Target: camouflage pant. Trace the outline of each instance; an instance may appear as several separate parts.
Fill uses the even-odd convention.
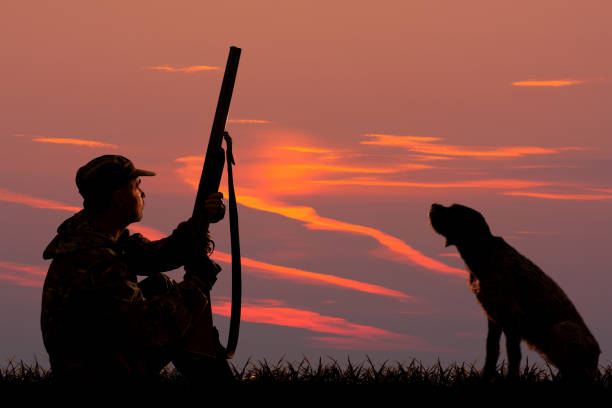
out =
[[[171,362],[176,368],[190,383],[211,385],[218,384],[226,384],[235,382],[232,371],[225,357],[225,350],[219,340],[219,335],[217,329],[213,328],[214,330],[217,353],[216,357],[208,357],[178,349],[167,352],[161,352],[158,356],[150,356],[157,361],[153,363],[153,366],[158,366],[157,373],[163,368]],[[149,277],[141,281],[139,285],[145,297],[153,296],[162,294],[166,291],[171,290],[172,286],[176,284],[173,280],[165,275],[160,273]]]

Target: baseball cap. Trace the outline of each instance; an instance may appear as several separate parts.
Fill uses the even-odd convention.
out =
[[[123,184],[136,177],[143,176],[154,176],[155,173],[147,170],[137,169],[129,159],[119,155],[104,155],[93,159],[78,170],[76,176],[76,183],[80,194],[85,198],[97,196],[103,193],[108,193],[120,188]]]

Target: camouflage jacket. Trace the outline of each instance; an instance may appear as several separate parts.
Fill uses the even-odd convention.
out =
[[[151,242],[139,234],[131,234],[126,229],[116,242],[107,234],[94,228],[89,222],[85,212],[81,211],[62,223],[56,236],[44,251],[43,258],[52,260],[43,288],[41,323],[43,339],[55,375],[66,377],[143,376],[157,373],[168,361],[168,357],[182,342],[209,302],[209,285],[190,274],[179,284],[160,272],[176,269],[186,263],[187,238],[179,226],[169,237]],[[155,290],[148,290],[144,282],[157,282]],[[147,279],[138,284],[136,275],[149,275]],[[206,257],[212,268],[221,268]]]

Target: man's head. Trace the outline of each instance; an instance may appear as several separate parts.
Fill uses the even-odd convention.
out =
[[[115,155],[103,155],[92,160],[78,170],[76,176],[76,183],[80,193],[84,199],[84,208],[92,213],[98,213],[112,209],[128,222],[141,221],[144,193],[140,188],[140,176],[154,176],[154,172],[135,168],[132,162],[123,156]]]
[[[437,204],[433,204],[430,209],[429,216],[432,227],[438,233],[446,238],[446,246],[466,244],[485,241],[491,238],[491,233],[489,227],[484,218],[479,212],[471,208],[457,204],[447,207]]]

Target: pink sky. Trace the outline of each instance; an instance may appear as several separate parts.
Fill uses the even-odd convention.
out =
[[[269,1],[208,4],[196,1],[21,2],[10,0],[0,5],[0,114],[0,243],[0,332],[0,358],[46,359],[38,326],[41,274],[48,266],[40,255],[61,221],[82,206],[74,182],[76,169],[98,154],[122,154],[159,175],[142,180],[147,202],[141,230],[151,236],[167,234],[190,213],[229,45],[243,48],[228,127],[234,142],[247,306],[236,360],[331,356],[359,360],[368,355],[375,360],[483,361],[486,319],[466,285],[464,264],[427,223],[430,203],[463,203],[481,211],[494,231],[541,267],[566,291],[603,347],[602,362],[611,361],[612,326],[609,321],[612,260],[608,248],[612,200],[611,77],[611,5],[604,1],[520,1],[504,4],[482,0],[450,1],[313,2],[303,3]],[[225,297],[229,296],[228,229],[226,220],[212,229],[224,271],[215,290],[218,326],[226,334]]]

